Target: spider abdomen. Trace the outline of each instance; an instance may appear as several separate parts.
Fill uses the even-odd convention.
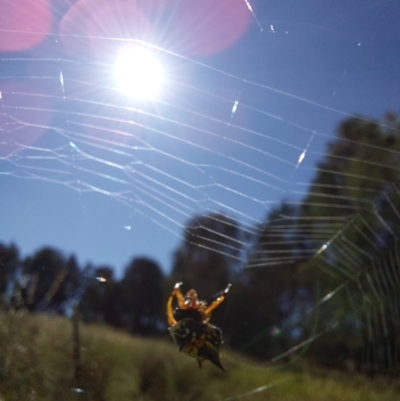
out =
[[[180,350],[190,356],[197,358],[200,366],[203,360],[209,360],[217,366],[224,370],[219,358],[219,348],[223,341],[222,330],[219,328],[208,323],[200,322],[190,318],[185,318],[181,320],[174,326],[169,329]]]

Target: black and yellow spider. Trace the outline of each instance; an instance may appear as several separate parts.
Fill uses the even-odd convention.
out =
[[[231,286],[230,283],[225,290],[218,294],[216,299],[209,305],[204,301],[199,301],[196,291],[192,289],[183,296],[179,286],[183,283],[176,283],[167,303],[167,312],[169,328],[171,334],[179,347],[179,350],[197,359],[200,369],[204,360],[209,360],[223,370],[225,370],[221,364],[219,356],[219,348],[223,340],[221,329],[209,323],[212,311],[223,301]],[[176,297],[178,305],[173,312],[172,305],[174,297]]]

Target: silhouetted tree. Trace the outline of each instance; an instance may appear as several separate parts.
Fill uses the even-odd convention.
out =
[[[84,289],[79,302],[79,308],[82,318],[86,321],[92,321],[103,322],[119,328],[122,324],[122,297],[120,285],[114,278],[114,270],[110,267],[106,266],[96,267],[89,265],[84,269],[83,276],[85,277]]]
[[[71,286],[76,288],[78,277],[78,268],[73,257],[67,262],[64,256],[57,250],[50,248],[44,248],[35,253],[33,257],[29,257],[23,261],[23,273],[28,277],[27,300],[27,305],[30,310],[36,310],[40,311],[49,310],[59,313],[63,313],[65,304],[68,299],[67,289],[68,277],[69,273],[71,279],[69,291],[72,290]]]
[[[227,333],[230,332],[230,345],[235,348],[257,356],[270,358],[282,352],[289,343],[294,327],[288,324],[288,320],[295,311],[301,306],[297,299],[297,284],[295,280],[296,261],[301,251],[296,240],[296,229],[297,209],[284,202],[269,214],[265,223],[258,228],[258,238],[246,267],[237,277],[234,283],[234,289],[230,297],[230,311],[227,315],[225,324]]]
[[[80,266],[79,266],[75,256],[71,255],[66,262],[66,267],[67,273],[64,280],[61,284],[59,290],[55,296],[58,300],[58,296],[62,299],[64,299],[60,302],[73,302],[76,298],[79,290],[81,286],[82,278],[82,272]]]
[[[6,301],[7,296],[6,292],[11,282],[15,280],[15,275],[19,266],[20,266],[19,252],[15,244],[6,245],[0,243],[0,305]]]
[[[344,358],[355,357],[362,365],[362,355],[372,354],[369,369],[381,369],[385,364],[400,365],[399,356],[389,354],[397,348],[389,345],[400,341],[400,326],[395,323],[400,317],[397,306],[399,289],[393,283],[400,275],[398,260],[398,240],[400,233],[400,196],[398,190],[400,186],[399,154],[400,150],[400,123],[395,114],[387,114],[381,122],[363,118],[350,118],[341,123],[335,140],[328,144],[326,157],[317,165],[317,174],[302,205],[301,219],[308,223],[309,236],[305,241],[305,248],[314,246],[320,251],[303,267],[301,276],[305,283],[316,283],[322,297],[330,301],[321,303],[318,308],[320,326],[329,332],[310,348],[319,361],[336,366],[344,363]],[[335,226],[337,230],[327,239],[323,232],[332,232]],[[304,330],[305,336],[311,336],[312,332]],[[371,349],[365,353],[365,344]]]
[[[327,154],[317,167],[317,173],[304,200],[299,208],[284,203],[269,214],[264,225],[258,228],[259,235],[246,269],[237,276],[230,297],[230,310],[225,321],[225,329],[232,347],[257,355],[270,358],[298,343],[315,337],[319,341],[311,341],[308,351],[318,362],[335,367],[343,367],[347,358],[355,358],[360,366],[377,371],[385,367],[398,368],[400,364],[399,356],[396,352],[400,338],[398,299],[399,289],[396,284],[400,276],[399,264],[400,212],[400,170],[399,166],[400,142],[400,123],[395,115],[389,114],[381,122],[352,117],[340,124],[337,138],[327,145]]]
[[[123,316],[124,322],[131,332],[145,335],[160,332],[163,328],[165,319],[164,302],[164,277],[158,264],[152,260],[145,258],[134,258],[127,267],[120,283],[123,300]]]
[[[246,235],[234,219],[220,213],[212,213],[204,215],[195,216],[185,225],[183,242],[175,252],[172,270],[168,286],[171,287],[177,281],[185,283],[183,289],[195,288],[201,297],[208,298],[224,289],[237,271],[241,263],[245,247]]]

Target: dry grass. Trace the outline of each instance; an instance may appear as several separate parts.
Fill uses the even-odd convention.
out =
[[[72,326],[70,321],[62,318],[18,313],[0,314],[0,401],[17,400],[94,400],[190,401],[213,400],[232,400],[316,401],[371,400],[390,401],[400,400],[400,394],[393,383],[385,381],[370,381],[354,374],[311,374],[307,369],[300,372],[264,367],[230,353],[223,353],[222,360],[227,372],[223,372],[207,362],[201,372],[193,359],[177,352],[176,346],[170,341],[145,340],[98,325],[81,325],[81,367],[79,379],[75,379],[72,355]]]

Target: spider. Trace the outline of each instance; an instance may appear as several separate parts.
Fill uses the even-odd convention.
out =
[[[196,291],[192,289],[187,292],[184,297],[179,287],[183,284],[177,282],[167,302],[167,312],[169,328],[171,334],[179,347],[179,350],[197,359],[198,364],[201,369],[202,363],[207,359],[223,370],[225,370],[221,364],[219,356],[219,348],[223,340],[221,329],[209,323],[212,311],[223,301],[231,286],[230,283],[225,290],[218,294],[216,299],[209,305],[204,301],[199,301]],[[173,312],[172,303],[175,296],[177,298],[178,305]]]

